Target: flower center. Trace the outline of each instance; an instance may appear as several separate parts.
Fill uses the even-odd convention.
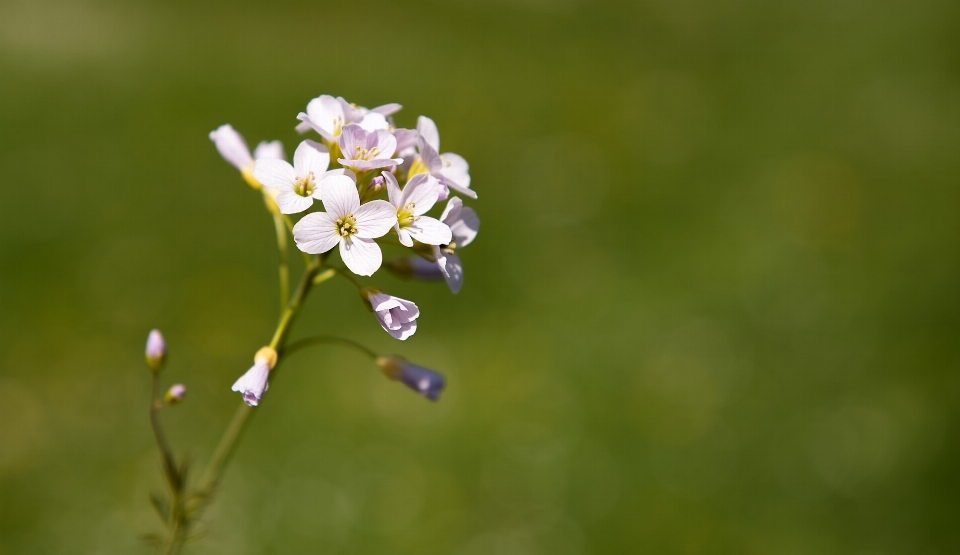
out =
[[[374,147],[369,150],[358,145],[355,147],[354,160],[371,160],[375,159],[379,156],[380,152],[378,147]]]
[[[341,132],[344,122],[343,117],[337,116],[333,122],[333,136],[340,136]]]
[[[305,197],[313,196],[312,195],[315,189],[314,177],[312,172],[308,172],[306,176],[300,178],[295,181],[293,187],[294,192],[300,196]]]
[[[356,221],[352,214],[337,219],[335,223],[338,234],[342,237],[349,237],[353,235],[357,232]]]
[[[403,228],[411,226],[418,218],[414,215],[415,203],[412,202],[407,204],[402,208],[398,210],[397,215],[399,226]]]

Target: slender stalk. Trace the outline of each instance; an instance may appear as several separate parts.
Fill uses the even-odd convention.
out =
[[[285,223],[282,215],[278,213],[273,213],[273,218],[275,229],[279,254],[279,275],[280,303],[281,311],[288,301],[289,297],[289,275],[287,233]]]
[[[302,349],[313,345],[322,344],[337,344],[351,348],[370,358],[375,360],[378,356],[374,351],[359,343],[349,339],[332,336],[316,336],[296,341],[286,347],[282,353],[282,356],[289,356]]]

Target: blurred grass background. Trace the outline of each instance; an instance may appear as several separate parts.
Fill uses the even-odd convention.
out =
[[[149,377],[141,356],[148,329],[161,327],[169,345],[165,383],[184,382],[188,401],[164,416],[173,445],[202,467],[238,401],[228,388],[275,328],[277,297],[273,229],[260,200],[216,153],[206,133],[229,121],[252,143],[277,138],[294,151],[296,115],[312,97],[328,92],[367,106],[400,101],[399,126],[413,126],[419,113],[436,119],[444,148],[470,160],[483,230],[464,252],[466,287],[456,298],[440,284],[401,283],[383,272],[368,282],[418,302],[423,314],[417,335],[401,345],[382,332],[347,283],[335,280],[315,291],[293,337],[336,332],[447,373],[449,390],[436,406],[389,382],[354,352],[320,348],[291,358],[263,403],[229,472],[196,554],[288,553],[565,555],[610,553],[903,554],[960,552],[960,429],[960,4],[953,1],[565,0],[364,2],[2,2],[0,15],[0,554],[148,553],[136,536],[159,529],[146,495],[163,489],[146,416]]]

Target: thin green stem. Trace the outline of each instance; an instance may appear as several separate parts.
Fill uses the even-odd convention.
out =
[[[333,266],[329,269],[331,269],[349,281],[355,286],[359,289],[363,289],[363,285],[355,278],[353,276],[350,272],[338,267]]]
[[[277,213],[273,213],[273,218],[277,240],[277,244],[279,253],[279,273],[280,305],[282,310],[289,298],[289,275],[288,254],[287,231],[285,224],[283,215]]]
[[[349,339],[332,336],[317,336],[299,340],[291,344],[285,348],[282,354],[284,356],[289,356],[298,351],[309,346],[320,344],[337,344],[349,347],[372,359],[376,360],[379,355],[365,346],[359,343]]]

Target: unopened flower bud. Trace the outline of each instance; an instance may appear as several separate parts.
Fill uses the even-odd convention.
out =
[[[384,177],[380,176],[375,176],[370,182],[368,189],[370,195],[376,195],[383,191],[385,186],[385,181]]]
[[[165,361],[165,342],[160,330],[154,329],[149,332],[145,350],[145,357],[148,367],[154,372],[159,372],[162,368]]]
[[[408,362],[403,358],[394,356],[377,357],[377,364],[383,373],[392,380],[399,381],[411,389],[432,401],[437,400],[445,385],[445,380],[443,376],[436,372]]]
[[[382,294],[382,290],[376,287],[368,286],[360,289],[359,293],[365,305],[369,311],[373,312],[374,310],[370,298],[376,295]]]
[[[164,402],[168,405],[175,405],[180,403],[184,398],[186,391],[185,385],[180,384],[175,384],[169,388],[164,397]]]
[[[277,352],[270,347],[262,347],[255,355],[255,364],[233,384],[232,390],[242,393],[244,401],[251,406],[257,406],[268,386],[268,379],[269,373],[277,363]]]

